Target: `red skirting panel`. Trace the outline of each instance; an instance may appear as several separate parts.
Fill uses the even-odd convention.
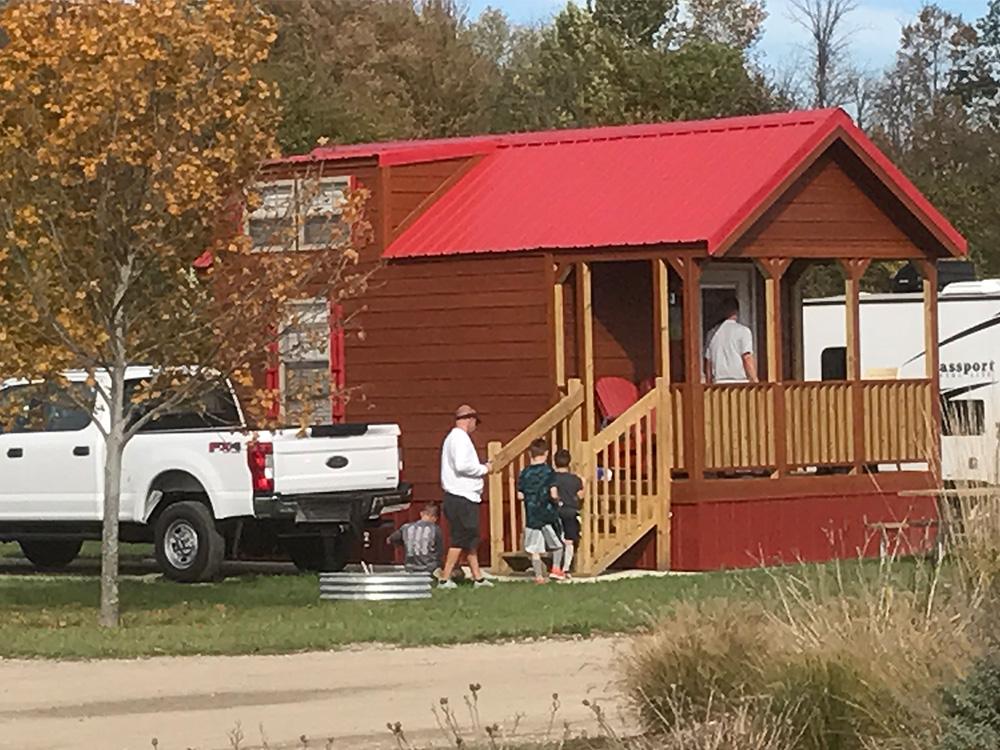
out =
[[[845,559],[878,556],[880,549],[880,532],[872,524],[908,521],[919,523],[915,527],[887,532],[888,548],[902,554],[930,551],[933,547],[938,516],[935,498],[927,496],[908,496],[873,488],[869,491],[808,496],[719,499],[674,505],[672,519],[672,570],[699,571]]]

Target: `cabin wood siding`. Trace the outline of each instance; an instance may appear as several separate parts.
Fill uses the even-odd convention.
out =
[[[816,162],[765,214],[747,234],[727,255],[766,258],[912,258],[922,254],[912,239],[877,203],[875,194],[863,179],[855,179],[842,167],[833,154],[827,154]],[[858,178],[856,169],[849,169]]]
[[[646,378],[654,376],[654,350],[652,280],[650,261],[626,261],[610,263],[595,263],[592,280],[593,289],[595,378],[618,376],[637,383]]]
[[[351,394],[347,409],[348,421],[398,423],[402,430],[406,481],[414,483],[417,502],[440,499],[439,468],[441,442],[453,425],[451,414],[462,403],[471,403],[485,419],[474,439],[484,460],[489,440],[509,441],[551,405],[554,379],[550,350],[552,339],[548,324],[548,294],[544,258],[537,256],[452,258],[410,262],[390,262],[378,271],[359,321],[365,337],[352,336],[347,343],[347,384]]]
[[[405,221],[416,217],[418,211],[430,207],[425,202],[437,191],[445,185],[468,161],[468,157],[438,161],[394,166],[387,168],[389,220],[390,237],[394,237]]]

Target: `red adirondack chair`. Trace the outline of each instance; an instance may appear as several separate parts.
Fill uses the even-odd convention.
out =
[[[598,409],[600,413],[602,428],[616,419],[639,399],[638,387],[633,383],[621,377],[604,377],[597,380],[595,384],[595,393]]]

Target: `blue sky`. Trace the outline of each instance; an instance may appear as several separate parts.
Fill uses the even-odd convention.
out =
[[[849,19],[853,55],[859,66],[870,69],[874,72],[891,64],[897,46],[902,25],[910,21],[924,3],[919,0],[859,0],[858,9]],[[775,66],[792,61],[800,54],[805,38],[802,30],[789,19],[787,0],[767,0],[768,19],[765,25],[765,34],[759,48],[768,66]],[[566,5],[566,0],[467,0],[471,15],[475,16],[488,6],[500,8],[514,21],[527,23],[545,20]],[[939,6],[952,12],[960,13],[968,20],[978,19],[985,13],[988,0],[936,0]]]

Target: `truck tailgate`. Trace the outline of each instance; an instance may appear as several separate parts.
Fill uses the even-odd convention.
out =
[[[297,437],[293,430],[276,433],[273,442],[274,478],[275,492],[284,495],[394,489],[399,484],[400,458],[398,445],[400,432],[398,425],[338,426],[312,428],[308,437]]]

